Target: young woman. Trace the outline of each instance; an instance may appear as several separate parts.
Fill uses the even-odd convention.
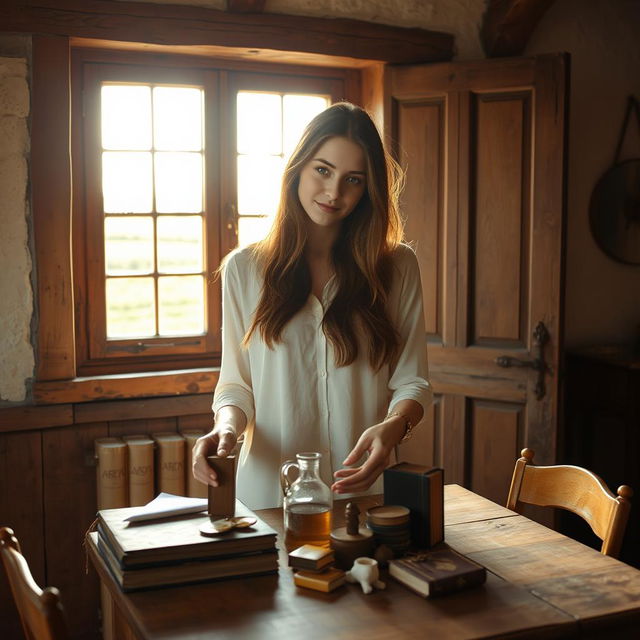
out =
[[[399,185],[397,165],[386,153],[376,127],[365,111],[348,103],[336,103],[320,114],[308,125],[284,172],[279,210],[267,239],[231,254],[223,268],[223,348],[220,375],[213,401],[215,420],[212,431],[198,440],[194,448],[193,474],[200,481],[217,486],[216,474],[206,461],[206,455],[228,455],[244,430],[244,438],[237,478],[237,497],[254,510],[280,505],[279,465],[304,450],[321,452],[321,476],[336,494],[347,494],[369,490],[389,462],[393,447],[406,438],[421,419],[432,395],[427,378],[426,346],[419,269],[413,251],[403,243],[397,200]]]

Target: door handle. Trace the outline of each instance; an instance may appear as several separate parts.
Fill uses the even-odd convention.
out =
[[[495,361],[497,365],[505,368],[514,367],[531,368],[537,372],[538,376],[535,388],[535,393],[538,400],[542,399],[546,395],[545,381],[544,377],[546,373],[551,371],[544,359],[544,348],[546,344],[550,339],[550,335],[544,323],[540,321],[533,332],[535,355],[535,359],[521,359],[510,356],[504,355],[497,357]]]

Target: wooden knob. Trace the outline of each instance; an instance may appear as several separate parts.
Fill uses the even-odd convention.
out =
[[[531,464],[533,460],[533,458],[535,454],[533,450],[529,448],[525,448],[521,450],[521,456],[526,459],[527,463]]]
[[[624,500],[630,500],[633,495],[633,489],[627,485],[621,485],[617,490],[617,495]]]

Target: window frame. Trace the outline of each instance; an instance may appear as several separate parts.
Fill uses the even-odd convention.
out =
[[[333,101],[350,97],[347,90],[353,83],[353,72],[348,69],[231,62],[223,60],[186,55],[162,55],[139,52],[108,51],[77,47],[71,50],[71,114],[73,210],[72,217],[75,373],[82,376],[117,375],[155,371],[189,370],[219,365],[221,344],[221,296],[219,279],[213,277],[221,258],[236,246],[237,210],[235,151],[235,99],[238,90],[257,90],[285,92],[293,88],[297,91],[327,95]],[[104,330],[96,336],[97,317],[104,317],[104,288],[91,286],[92,279],[104,278],[102,206],[98,199],[99,154],[87,152],[87,145],[95,151],[99,142],[96,111],[101,80],[133,81],[171,83],[203,86],[205,90],[206,181],[205,190],[207,229],[205,241],[208,259],[204,270],[212,276],[208,279],[207,335],[195,345],[193,336],[171,338],[172,347],[150,347],[136,354],[129,353],[136,340],[109,341],[125,349],[110,356],[106,354]],[[167,343],[166,339],[156,338],[144,343]],[[89,239],[101,237],[91,249]]]

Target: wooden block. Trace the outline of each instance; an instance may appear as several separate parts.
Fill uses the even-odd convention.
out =
[[[343,585],[346,581],[346,576],[345,572],[339,569],[331,568],[321,573],[315,573],[304,571],[300,571],[294,574],[294,583],[298,586],[307,588],[323,592],[329,592]]]
[[[216,472],[218,478],[219,486],[215,487],[208,485],[208,514],[214,516],[235,516],[235,483],[236,459],[234,455],[230,455],[225,457],[210,456],[206,459]]]
[[[289,561],[289,566],[295,569],[299,569],[312,572],[320,572],[334,562],[334,555],[333,551],[316,545],[306,544],[290,552],[288,557]]]

